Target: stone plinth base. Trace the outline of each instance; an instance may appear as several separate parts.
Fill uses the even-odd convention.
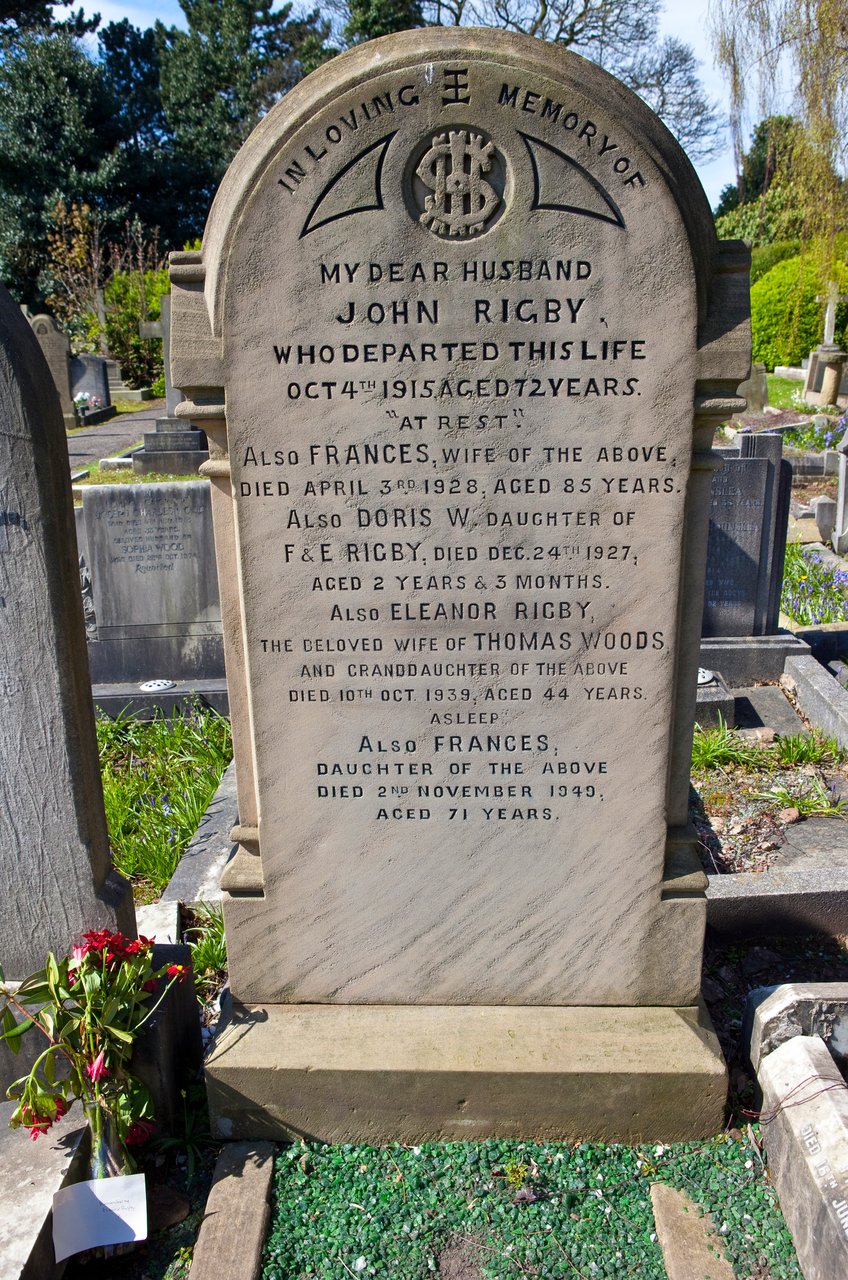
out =
[[[627,1142],[691,1140],[721,1131],[727,1083],[726,1069],[715,1033],[704,1008],[586,1008],[446,1006],[235,1006],[229,1012],[206,1070],[214,1133],[221,1138],[290,1140],[301,1136],[322,1141],[380,1143],[518,1138],[556,1140],[590,1139]]]

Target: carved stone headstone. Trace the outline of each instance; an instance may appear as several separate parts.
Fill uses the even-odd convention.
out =
[[[163,678],[179,682],[223,677],[222,631],[209,488],[205,481],[178,483],[91,486],[83,494],[84,551],[90,598],[89,659],[94,685],[140,682]]]
[[[707,202],[685,155],[646,105],[598,68],[541,42],[490,31],[413,32],[370,43],[313,74],[264,119],[231,167],[213,206],[201,253],[172,256],[173,380],[189,398],[177,411],[207,430],[239,792],[239,850],[223,882],[236,1021],[210,1064],[211,1098],[219,1133],[384,1138],[497,1134],[692,1135],[719,1123],[725,1078],[713,1034],[697,1017],[706,886],[686,819],[714,423],[743,405],[733,392],[750,365],[745,248],[717,244]]]
[[[52,316],[45,314],[40,314],[30,319],[31,325],[46,360],[59,397],[62,413],[67,425],[74,427],[76,418],[70,375],[70,343],[66,334],[60,329]]]
[[[8,980],[20,979],[43,964],[49,948],[63,953],[81,930],[108,926],[134,932],[134,914],[128,885],[111,867],[103,804],[89,681],[66,444],[59,402],[47,366],[30,328],[6,290],[0,287],[0,705],[0,880],[0,960]]]

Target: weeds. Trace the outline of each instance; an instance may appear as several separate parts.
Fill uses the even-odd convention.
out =
[[[165,889],[232,756],[229,724],[214,711],[195,705],[187,716],[168,722],[161,716],[148,723],[122,716],[115,720],[99,719],[97,727],[105,807],[113,859],[117,869],[133,881],[138,901],[150,901]]]
[[[839,817],[845,818],[848,813],[848,800],[837,796],[835,785],[828,786],[817,776],[801,776],[798,786],[788,786],[784,784],[775,784],[766,791],[754,793],[753,798],[770,802],[782,809],[796,808],[803,818],[818,816]]]
[[[779,765],[790,766],[805,764],[812,764],[822,766],[835,766],[844,763],[848,757],[848,753],[838,743],[835,738],[827,738],[816,732],[809,734],[788,735],[777,739],[774,748],[775,759]]]
[[[726,767],[758,768],[768,764],[768,755],[763,748],[747,742],[737,733],[729,728],[720,714],[718,728],[707,730],[696,724],[692,752],[692,769],[698,771]]]

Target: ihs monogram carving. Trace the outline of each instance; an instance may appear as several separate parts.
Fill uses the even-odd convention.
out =
[[[466,130],[453,130],[435,135],[415,171],[421,182],[433,193],[424,197],[424,206],[418,220],[441,238],[468,238],[481,234],[502,204],[502,197],[483,175],[491,172],[496,161],[500,159],[493,142],[486,140],[483,135]]]

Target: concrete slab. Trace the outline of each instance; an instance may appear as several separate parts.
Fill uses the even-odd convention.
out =
[[[848,983],[787,983],[776,986],[759,988],[748,993],[743,1020],[742,1041],[753,1069],[757,1073],[763,1058],[794,1036],[815,1036],[821,1038],[833,1055],[843,1058],[848,1054]]]
[[[52,1241],[52,1196],[63,1187],[85,1176],[88,1153],[88,1131],[78,1105],[61,1121],[34,1142],[28,1139],[25,1131],[8,1129],[8,1122],[14,1108],[12,1102],[2,1102],[0,1106],[0,1274],[4,1280],[58,1280],[65,1269],[65,1263],[56,1266]]]
[[[650,1192],[658,1243],[661,1249],[668,1280],[734,1280],[735,1274],[723,1251],[720,1237],[709,1214],[705,1212],[684,1192],[660,1183],[651,1183]]]
[[[722,719],[725,724],[731,724],[734,716],[734,697],[720,673],[715,673],[713,679],[707,684],[697,686],[696,723],[703,729],[717,727]]]
[[[778,870],[798,871],[835,872],[848,871],[848,822],[840,818],[817,817],[791,825],[784,830],[784,843],[772,856],[772,866]]]
[[[220,883],[222,873],[237,847],[230,838],[230,832],[238,823],[235,762],[225,772],[214,797],[162,897],[162,903],[181,902],[189,906],[200,903],[220,902],[222,894]]]
[[[751,686],[733,689],[735,704],[735,723],[738,728],[749,728],[770,727],[783,736],[806,733],[805,726],[786,696],[778,686],[768,685],[766,686]]]
[[[533,1136],[538,1140],[592,1139],[627,1142],[689,1140],[716,1133],[722,1126],[727,1077],[719,1046],[705,1008],[270,1005],[247,1007],[238,1005],[230,1010],[205,1069],[214,1132],[217,1137],[290,1140],[300,1136],[331,1142],[451,1141]]]
[[[783,674],[786,658],[791,655],[802,656],[809,653],[809,646],[787,629],[772,635],[753,637],[719,637],[700,640],[700,666],[721,672],[729,687],[744,687],[758,680],[777,680]]]
[[[92,696],[95,707],[99,712],[111,718],[125,715],[148,721],[160,713],[170,718],[175,714],[184,714],[189,705],[196,700],[226,716],[229,712],[226,680],[220,679],[211,680],[197,679],[192,681],[176,682],[173,688],[159,692],[143,692],[138,683],[112,684],[97,684],[92,686]]]
[[[794,1241],[801,1270],[807,1280],[831,1280],[848,1275],[848,1089],[821,1038],[796,1035],[762,1059],[757,1076],[763,1092],[763,1139],[768,1155],[771,1176],[777,1190],[783,1214]]]
[[[191,1263],[191,1280],[256,1280],[260,1273],[262,1250],[270,1216],[270,1193],[273,1170],[274,1147],[270,1142],[247,1143],[227,1143],[219,1156]]]
[[[708,876],[707,901],[707,920],[710,927],[725,936],[749,937],[770,933],[777,935],[820,932],[832,935],[848,934],[848,868],[805,870],[771,869],[761,873],[747,872]]]

